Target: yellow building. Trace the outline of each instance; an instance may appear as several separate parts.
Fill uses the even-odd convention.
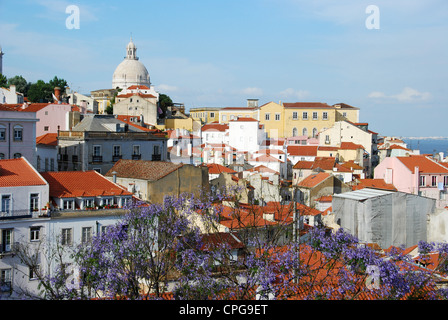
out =
[[[199,121],[203,124],[211,123],[212,122],[219,121],[219,114],[220,108],[210,107],[204,107],[200,108],[192,108],[189,110],[190,114],[190,117],[194,120]]]
[[[259,107],[258,113],[260,124],[263,124],[267,133],[269,138],[284,138],[298,136],[316,137],[319,132],[327,128],[332,127],[336,121],[346,120],[354,122],[358,122],[359,116],[359,108],[354,107],[344,104],[329,105],[325,103],[313,102],[279,103],[269,102]]]

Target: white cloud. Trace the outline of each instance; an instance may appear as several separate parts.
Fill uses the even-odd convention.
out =
[[[407,102],[419,100],[427,100],[431,98],[431,94],[428,92],[420,92],[414,89],[409,87],[405,87],[402,91],[402,92],[398,94],[393,96],[393,98],[397,99],[399,101],[403,101]]]
[[[263,95],[263,90],[261,88],[253,87],[249,87],[242,90],[241,89],[241,94],[245,95],[254,96],[259,96]]]
[[[174,92],[179,90],[179,88],[175,86],[165,84],[161,84],[157,86],[156,85],[156,90],[160,92]]]
[[[305,90],[296,90],[292,88],[288,88],[280,92],[280,94],[283,98],[298,99],[300,100],[306,98],[309,94],[309,92]]]
[[[372,92],[367,96],[370,98],[378,99],[382,99],[387,98],[396,100],[400,102],[410,102],[425,101],[429,100],[432,96],[431,93],[427,92],[421,92],[415,89],[409,87],[405,87],[400,93],[392,95],[389,95],[389,96],[382,92],[376,91]]]

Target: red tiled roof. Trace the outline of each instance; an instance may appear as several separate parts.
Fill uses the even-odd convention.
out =
[[[135,93],[129,93],[125,94],[117,95],[118,98],[128,98],[134,96],[139,96],[143,98],[157,98],[154,95],[150,94],[145,94],[137,92],[133,92]]]
[[[353,150],[360,149],[364,149],[364,147],[362,145],[353,143],[354,142],[341,142],[339,149]]]
[[[278,172],[263,165],[260,165],[253,168],[246,170],[250,172],[256,172],[254,171],[261,172],[266,172],[275,174],[279,174]]]
[[[320,151],[338,151],[339,149],[338,147],[330,146],[319,146],[318,149]]]
[[[239,117],[236,119],[228,121],[231,122],[257,122],[259,121],[253,118],[247,117]]]
[[[394,145],[389,146],[388,149],[399,149],[407,151],[410,151],[410,149],[404,147],[396,144],[392,144]]]
[[[419,167],[419,172],[424,173],[439,173],[448,174],[448,168],[447,168],[432,160],[422,155],[412,155],[407,157],[397,157],[397,159],[401,161],[412,173],[415,167]]]
[[[211,164],[207,164],[207,166],[209,169],[209,174],[219,174],[223,172],[231,173],[235,173],[237,172],[227,167],[221,165],[219,164],[213,163]]]
[[[324,172],[320,172],[316,174],[311,174],[311,175],[305,178],[298,183],[298,186],[301,187],[311,188],[316,186],[331,176],[331,174],[329,173]]]
[[[290,145],[287,147],[287,151],[290,155],[295,156],[317,156],[317,151],[319,147],[317,146],[311,146],[305,145],[307,146],[300,146]]]
[[[397,190],[394,186],[393,184],[389,184],[385,183],[384,179],[362,179],[358,180],[360,181],[358,185],[352,187],[353,190],[357,190],[365,188],[372,188],[390,190],[396,191]]]
[[[345,162],[341,164],[341,166],[347,168],[351,170],[363,170],[364,168],[358,164],[357,164],[352,160]]]
[[[319,168],[323,170],[333,170],[333,169],[335,165],[335,157],[317,157],[312,161],[299,161],[294,165],[293,169],[315,169]]]
[[[150,88],[144,85],[133,85],[129,87],[128,86],[127,90],[137,90],[135,89],[149,90]]]
[[[284,162],[274,157],[269,155],[270,154],[265,154],[267,155],[262,155],[255,158],[250,161],[265,162],[277,162],[284,163]]]
[[[229,128],[228,124],[221,124],[216,122],[212,122],[214,123],[207,124],[203,126],[201,130],[203,131],[207,131],[207,130],[224,132]]]
[[[58,145],[58,141],[57,138],[58,134],[56,133],[47,133],[36,138],[36,145],[43,145],[56,146]]]
[[[16,159],[12,159],[0,160],[0,187],[13,187],[24,186],[45,185],[47,184],[45,180],[43,180],[40,174],[23,158]]]
[[[131,160],[121,159],[114,164],[114,166],[104,175],[108,177],[113,177],[112,172],[116,172],[118,177],[132,178],[139,179],[154,181],[158,180],[182,167],[183,163],[177,164],[171,162],[159,161],[137,160]]]
[[[43,172],[42,175],[48,182],[50,187],[50,196],[57,198],[99,196],[126,195],[132,195],[132,193],[119,186],[107,179],[96,171],[93,170],[89,171],[71,171],[49,172]]]

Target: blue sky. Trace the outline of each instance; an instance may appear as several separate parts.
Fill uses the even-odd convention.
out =
[[[125,55],[125,49],[131,34],[137,47],[137,54],[148,69],[152,83],[159,92],[166,93],[176,102],[185,103],[186,107],[230,107],[245,106],[247,98],[258,98],[260,105],[270,101],[346,103],[360,108],[360,121],[369,123],[370,129],[384,135],[409,136],[448,136],[448,35],[448,0],[397,0],[391,1],[365,0],[237,0],[78,1],[34,0],[12,1],[0,0],[0,45],[5,53],[3,60],[3,72],[8,77],[21,75],[33,83],[39,79],[47,81],[56,75],[67,80],[71,88],[82,93],[111,87],[112,74]],[[80,9],[80,29],[68,29],[66,7],[74,4]],[[371,14],[365,9],[373,3],[379,10],[379,29],[367,29],[365,23]]]

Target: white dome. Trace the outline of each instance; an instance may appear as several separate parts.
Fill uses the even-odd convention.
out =
[[[148,72],[146,68],[140,61],[136,60],[125,59],[118,65],[113,75],[112,88],[126,88],[133,85],[145,85],[150,87],[150,77]]]
[[[131,38],[131,40],[127,46],[126,49],[127,54],[125,59],[117,66],[113,75],[112,84],[112,88],[121,88],[123,89],[133,85],[144,85],[150,88],[150,77],[148,72],[145,66],[140,62],[136,56],[136,47]]]

